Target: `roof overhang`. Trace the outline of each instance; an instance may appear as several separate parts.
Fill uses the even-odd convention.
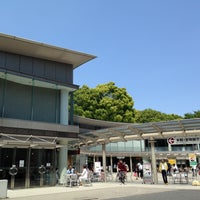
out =
[[[79,131],[79,127],[74,125],[65,125],[52,123],[33,121],[17,119],[4,118],[0,118],[0,137],[1,135],[1,134],[14,135],[20,135],[29,137],[31,135],[41,137],[57,137],[58,139],[59,140],[64,139],[69,141],[77,139]],[[1,137],[0,138],[0,145],[1,143]]]
[[[3,51],[32,57],[49,60],[73,65],[73,69],[97,57],[95,56],[67,49],[49,45],[42,43],[36,42],[29,40],[24,39],[0,33],[0,50]]]
[[[125,123],[123,125],[116,123],[115,127],[104,128],[102,129],[85,132],[79,134],[79,141],[76,142],[76,145],[89,145],[106,144],[116,142],[122,142],[130,140],[142,140],[146,139],[149,140],[166,139],[170,137],[181,137],[196,136],[200,136],[200,117],[195,119],[191,119],[177,120],[162,122],[143,123],[141,124]],[[92,121],[95,123],[95,120]]]

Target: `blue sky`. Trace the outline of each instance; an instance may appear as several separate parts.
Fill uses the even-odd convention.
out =
[[[200,93],[199,89],[200,83],[200,4],[200,0],[36,0],[32,1],[22,0],[0,0],[0,6],[1,10],[0,15],[1,22],[0,31],[2,33],[24,38],[65,48],[90,54],[97,56],[97,58],[81,66],[74,71],[74,83],[81,86],[85,84],[92,88],[111,81],[121,88],[126,88],[127,92],[133,97],[134,103],[134,107],[138,110],[143,110],[149,108],[169,114],[177,114],[182,116],[186,113],[200,110]]]

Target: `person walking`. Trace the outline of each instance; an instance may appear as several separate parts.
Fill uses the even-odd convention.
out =
[[[118,171],[119,179],[120,183],[125,184],[125,181],[127,169],[123,161],[121,160],[119,160],[118,165]]]
[[[159,170],[162,174],[162,177],[165,184],[168,184],[167,175],[168,166],[165,160],[163,159],[162,159],[159,165]]]

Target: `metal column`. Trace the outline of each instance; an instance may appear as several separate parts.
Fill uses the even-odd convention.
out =
[[[106,176],[106,145],[104,144],[102,144],[102,157],[103,165],[103,169]],[[105,177],[105,181],[106,183],[106,179]]]
[[[150,138],[149,142],[151,146],[151,157],[152,171],[154,184],[158,184],[157,167],[156,164],[155,149],[155,144],[156,140],[155,142],[154,138]]]
[[[112,174],[113,172],[113,161],[112,156],[111,154],[110,159],[111,171]]]

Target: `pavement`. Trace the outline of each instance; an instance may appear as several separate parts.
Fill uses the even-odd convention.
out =
[[[186,190],[196,190],[200,193],[200,186],[192,186],[191,182],[187,183],[189,184],[184,183],[182,184],[178,183],[174,184],[173,182],[169,180],[169,184],[167,185],[163,184],[163,182],[161,178],[159,178],[158,184],[146,183],[144,184],[142,179],[137,180],[135,179],[131,181],[127,181],[125,185],[120,185],[119,182],[95,182],[90,186],[79,186],[67,187],[62,185],[58,185],[50,187],[29,188],[25,189],[12,189],[14,190],[8,189],[7,192],[7,198],[12,199],[30,199],[27,197],[35,197],[32,199],[40,199],[37,197],[48,195],[52,197],[57,194],[69,194],[72,196],[77,196],[71,199],[81,199],[77,197],[83,195],[83,193],[91,193],[96,194],[99,192],[101,197],[101,193],[100,191],[108,191],[114,189],[114,190],[119,192],[119,195],[123,195],[119,191],[124,188],[131,190],[136,189],[138,193],[142,193],[145,191],[150,191],[148,192],[157,191],[165,191]],[[105,197],[102,196],[102,200],[107,198]],[[117,192],[112,192],[115,193]],[[47,198],[50,199],[52,198]]]

